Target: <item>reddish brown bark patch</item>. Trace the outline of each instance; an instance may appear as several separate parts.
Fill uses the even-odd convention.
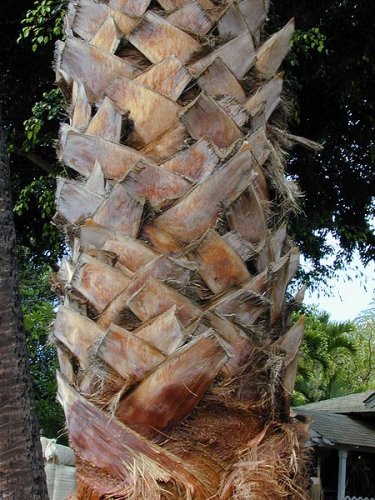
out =
[[[166,447],[180,456],[181,450],[178,451],[179,443],[188,443],[196,450],[196,455],[198,450],[203,450],[211,457],[213,462],[220,464],[223,469],[235,460],[237,453],[250,441],[255,437],[260,430],[259,418],[248,409],[237,409],[226,407],[221,403],[213,401],[212,396],[208,396],[202,402],[196,412],[183,423],[174,429],[170,435],[170,440]]]

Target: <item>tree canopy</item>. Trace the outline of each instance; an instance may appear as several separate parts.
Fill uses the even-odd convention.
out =
[[[289,173],[296,177],[305,196],[303,204],[304,213],[294,221],[294,230],[304,253],[316,262],[326,250],[323,239],[329,231],[339,240],[342,252],[337,258],[350,257],[354,249],[358,249],[363,260],[367,262],[374,258],[374,237],[370,222],[374,215],[375,105],[373,86],[375,75],[375,41],[372,25],[367,21],[375,17],[375,3],[370,0],[334,0],[328,3],[322,0],[278,0],[272,7],[280,25],[294,15],[300,32],[285,73],[289,78],[290,90],[296,109],[291,131],[325,144],[323,151],[316,156],[300,148],[294,151],[289,160]]]
[[[15,3],[10,0],[4,0],[0,5],[0,103],[10,151],[10,163],[14,203],[16,207],[15,220],[18,244],[29,248],[28,259],[37,263],[49,262],[53,263],[61,249],[61,240],[49,222],[54,210],[55,173],[61,168],[57,165],[53,139],[57,137],[60,117],[52,116],[57,107],[44,104],[51,92],[57,92],[53,85],[54,77],[52,66],[54,40],[39,43],[37,51],[34,43],[19,38],[25,25],[21,23],[35,6],[42,3],[46,7],[53,2],[48,0],[34,3],[34,0],[21,0]],[[34,17],[35,24],[42,22],[44,26],[55,27],[56,13],[44,11],[44,17],[39,10]],[[40,132],[41,141],[35,136],[36,127],[43,124],[43,128]],[[32,131],[31,126],[37,117],[42,118]],[[55,5],[63,3],[54,1]]]

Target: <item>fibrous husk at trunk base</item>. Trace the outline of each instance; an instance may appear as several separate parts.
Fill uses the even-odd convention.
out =
[[[279,125],[283,101],[281,63],[287,53],[294,28],[294,20],[261,45],[263,25],[269,8],[266,0],[217,1],[211,0],[110,0],[107,4],[89,0],[72,1],[67,19],[67,37],[56,53],[56,75],[70,99],[71,123],[62,125],[60,157],[68,168],[68,179],[59,179],[55,222],[63,229],[72,245],[71,254],[63,261],[56,285],[62,302],[51,338],[57,346],[61,368],[58,375],[59,399],[64,408],[70,442],[77,456],[77,499],[281,499],[307,498],[304,443],[308,425],[289,417],[290,399],[295,380],[298,352],[303,335],[303,321],[291,326],[287,289],[298,268],[299,252],[287,235],[287,215],[298,208],[298,189],[284,174],[285,149],[294,142],[312,144],[284,133]]]

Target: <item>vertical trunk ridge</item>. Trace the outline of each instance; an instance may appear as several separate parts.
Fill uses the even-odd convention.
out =
[[[111,0],[106,4],[88,0],[79,0],[69,5],[66,42],[57,46],[56,75],[70,102],[71,122],[62,126],[60,156],[68,168],[69,180],[60,180],[55,221],[67,235],[71,250],[59,273],[62,303],[52,336],[60,357],[59,398],[65,410],[70,439],[78,458],[78,498],[196,499],[215,498],[305,498],[301,448],[306,428],[289,417],[290,396],[295,381],[298,350],[303,334],[303,324],[290,325],[291,304],[286,301],[286,290],[298,267],[299,252],[286,233],[286,216],[296,205],[296,187],[285,178],[281,133],[272,123],[282,101],[283,74],[278,71],[287,52],[294,27],[294,20],[261,44],[268,7],[267,0],[216,1],[210,0]]]

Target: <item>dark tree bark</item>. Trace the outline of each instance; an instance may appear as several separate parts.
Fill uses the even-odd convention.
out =
[[[38,426],[33,409],[33,399],[31,393],[31,382],[27,367],[27,358],[17,282],[15,233],[10,192],[9,169],[5,149],[4,133],[1,126],[0,131],[0,405],[0,498],[16,500],[48,499]]]

